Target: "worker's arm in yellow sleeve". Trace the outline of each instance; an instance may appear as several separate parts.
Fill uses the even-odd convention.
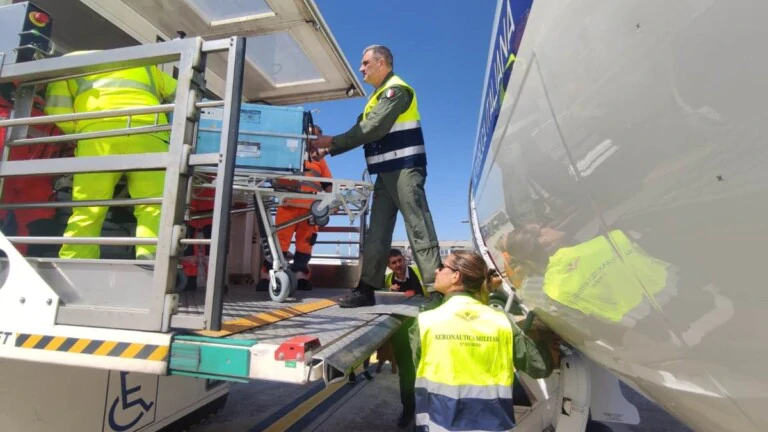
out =
[[[74,98],[71,92],[67,81],[59,81],[48,84],[46,91],[46,104],[44,109],[45,115],[61,115],[74,113]],[[66,134],[71,134],[76,132],[75,127],[75,122],[70,121],[68,122],[57,122],[56,125]]]
[[[161,103],[173,103],[175,99],[177,84],[177,80],[170,75],[161,71],[158,67],[153,67],[152,70],[155,75],[155,80],[158,84],[158,91],[160,94]]]

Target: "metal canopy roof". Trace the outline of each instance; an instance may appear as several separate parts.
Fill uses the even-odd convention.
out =
[[[361,96],[365,94],[360,83],[323,19],[313,0],[90,0],[37,0],[38,4],[46,10],[46,3],[55,3],[58,14],[51,10],[54,20],[54,39],[60,38],[63,45],[71,49],[100,49],[126,46],[123,35],[127,34],[140,43],[148,43],[175,38],[179,30],[185,32],[187,37],[200,36],[207,40],[224,38],[235,35],[246,36],[247,58],[244,87],[244,98],[250,101],[264,101],[275,104],[290,104]],[[86,26],[74,11],[85,6],[115,26],[113,35],[104,33],[103,25],[99,27],[100,32],[82,40],[67,38],[71,31]],[[221,96],[226,63],[224,57],[216,55],[208,58],[207,86],[212,92]],[[72,16],[62,16],[61,5],[66,2],[71,4]],[[121,42],[119,46],[103,46],[110,39]]]

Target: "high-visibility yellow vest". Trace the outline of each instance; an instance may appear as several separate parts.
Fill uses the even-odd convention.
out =
[[[371,174],[375,174],[399,170],[404,168],[425,167],[427,163],[423,136],[415,91],[398,76],[393,75],[372,94],[364,109],[363,119],[366,119],[371,110],[378,105],[380,95],[393,86],[400,86],[409,90],[413,96],[411,103],[407,110],[398,117],[389,132],[380,140],[365,144],[364,149],[368,169]]]
[[[434,431],[442,430],[505,431],[514,428],[513,393],[514,366],[513,359],[513,334],[511,325],[505,313],[491,308],[468,296],[456,294],[436,309],[418,314],[421,345],[421,356],[416,375],[416,424]]]
[[[418,279],[424,296],[428,296],[429,294],[424,286],[422,277],[419,269],[417,265],[411,265],[407,267],[416,275]],[[394,277],[394,272],[389,273],[385,274],[385,288],[389,288],[392,285]]]
[[[615,230],[609,233],[610,240],[604,236],[600,236],[584,243],[558,250],[550,259],[544,278],[543,289],[547,296],[560,303],[589,315],[613,322],[619,322],[624,315],[640,304],[644,296],[656,294],[666,286],[667,264],[649,256],[637,248],[633,243],[622,231]]]
[[[47,86],[45,114],[52,115],[91,112],[119,109],[152,106],[174,101],[177,81],[154,66],[146,66],[96,74],[52,83]],[[73,133],[124,128],[128,126],[128,117],[117,117],[113,118],[82,120],[73,122],[56,123],[65,133]],[[156,121],[154,114],[131,116],[131,127],[153,125]],[[166,114],[159,114],[156,122],[160,125],[167,124]],[[167,140],[168,132],[156,134]],[[82,54],[86,52],[77,52],[71,54]]]

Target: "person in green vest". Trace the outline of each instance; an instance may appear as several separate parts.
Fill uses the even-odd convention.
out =
[[[514,231],[508,236],[506,252],[526,276],[543,275],[543,280],[540,288],[549,300],[553,300],[558,308],[563,306],[609,323],[621,323],[631,326],[641,317],[636,313],[646,297],[656,297],[667,285],[669,264],[648,255],[621,230],[612,230],[606,234],[597,236],[585,242],[568,244],[561,231],[535,225],[528,225]],[[524,288],[523,298],[529,295]]]
[[[402,410],[397,422],[397,428],[404,428],[412,421],[415,411],[415,399],[414,390],[416,374],[409,338],[409,328],[414,324],[414,317],[397,317],[403,322],[387,343],[391,343],[393,355],[398,368],[400,395]],[[385,276],[385,288],[395,292],[405,292],[412,291],[417,295],[428,295],[422,283],[422,277],[417,265],[406,265],[402,251],[393,247],[389,254],[388,268],[392,271]]]
[[[537,378],[543,378],[551,374],[552,366],[548,351],[537,347],[513,322],[505,312],[487,306],[488,285],[495,272],[490,270],[480,254],[470,251],[456,251],[447,257],[436,272],[435,288],[445,296],[445,302],[435,309],[420,313],[410,331],[413,359],[416,368],[415,401],[416,411],[415,416],[416,430],[448,430],[505,431],[514,429],[513,385],[516,369]]]
[[[385,274],[385,279],[384,284],[386,289],[393,292],[412,292],[416,295],[423,295],[427,297],[428,293],[422,282],[422,277],[417,265],[406,265],[405,259],[401,250],[393,248],[390,251],[388,265],[390,272]]]
[[[430,287],[434,282],[434,271],[440,262],[438,241],[424,188],[427,175],[427,158],[416,93],[414,89],[393,72],[393,55],[388,48],[380,45],[373,45],[364,50],[360,68],[364,81],[375,88],[356,124],[345,133],[334,136],[320,136],[310,144],[316,148],[328,148],[332,157],[363,145],[367,166],[371,175],[376,175],[369,228],[364,244],[362,271],[357,288],[338,302],[341,307],[349,308],[375,305],[374,290],[384,287],[384,275],[398,211],[402,214],[415,260],[423,275],[423,282],[430,294],[430,301],[439,303],[441,297]]]

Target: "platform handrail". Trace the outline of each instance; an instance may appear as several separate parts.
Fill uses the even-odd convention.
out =
[[[221,185],[231,184],[234,170],[237,125],[245,57],[245,37],[238,36],[215,41],[204,41],[199,37],[134,47],[122,48],[3,66],[0,70],[0,83],[15,82],[17,87],[11,119],[0,121],[0,127],[8,129],[0,163],[0,193],[7,177],[35,175],[59,175],[79,173],[161,170],[165,172],[164,196],[155,198],[17,203],[0,203],[0,209],[13,210],[40,208],[111,207],[149,205],[160,206],[160,229],[155,237],[124,237],[8,236],[8,240],[17,244],[65,244],[119,246],[155,245],[158,251],[150,262],[149,271],[119,260],[58,260],[54,266],[37,263],[35,269],[55,291],[58,283],[66,300],[58,307],[57,324],[168,332],[171,318],[176,312],[175,284],[181,251],[188,245],[210,245],[211,253],[208,287],[205,321],[187,321],[191,329],[216,328],[220,323],[221,298],[225,271],[232,189]],[[178,65],[176,96],[173,102],[155,106],[33,117],[34,85],[111,71],[177,61]],[[168,152],[30,160],[10,160],[11,149],[16,146],[69,143],[81,140],[169,132]],[[186,239],[184,214],[189,204],[187,191],[190,166],[212,165],[223,182],[215,186],[214,239]],[[194,150],[200,108],[224,105],[229,133],[223,133],[219,155],[195,155]],[[30,137],[31,126],[127,116],[124,128],[47,137]],[[223,101],[201,102],[205,89],[205,58],[209,53],[227,52],[226,96]],[[98,274],[120,275],[123,270],[127,278],[136,277],[137,294],[126,297],[124,292],[111,292],[108,287],[82,286],[81,292],[78,284],[99,283],[88,278],[88,269],[103,264],[107,270]],[[137,115],[154,115],[154,123],[131,124]],[[174,116],[169,124],[160,124],[161,114],[171,112]]]
[[[28,244],[66,244],[89,245],[155,245],[159,242],[157,238],[145,237],[67,237],[45,236],[5,236],[11,243]]]
[[[106,131],[92,132],[74,134],[46,137],[18,139],[5,142],[5,146],[15,147],[39,144],[70,143],[76,141],[90,139],[146,134],[163,132],[167,132],[171,130],[171,125],[158,125],[156,126],[142,126],[131,128],[115,129]],[[60,158],[60,160],[65,160],[70,158]]]
[[[51,115],[0,120],[0,128],[24,125],[30,126],[82,120],[100,119],[118,117],[124,117],[136,115],[163,113],[173,112],[175,104],[163,104],[161,105],[110,110],[91,112],[68,114]]]
[[[66,201],[40,202],[30,203],[0,204],[0,209],[7,210],[32,209],[35,208],[70,208],[75,207],[116,206],[155,205],[162,203],[162,198],[136,198],[134,199],[122,199],[100,200]]]

